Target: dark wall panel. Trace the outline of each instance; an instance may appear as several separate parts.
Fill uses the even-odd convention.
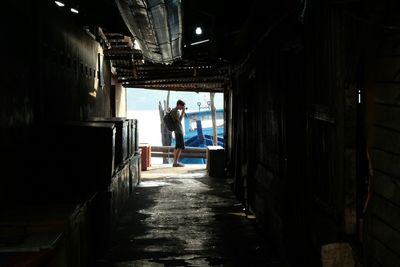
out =
[[[373,48],[373,34],[376,30],[372,25],[358,19],[358,15],[367,18],[370,14],[365,12],[366,4],[358,4],[344,3],[340,4],[326,3],[321,3],[310,6],[305,36],[306,42],[306,50],[307,138],[307,175],[310,179],[313,230],[314,246],[315,250],[326,244],[338,242],[346,242],[359,245],[358,237],[361,233],[362,207],[365,196],[362,187],[364,182],[363,177],[366,167],[361,165],[360,160],[366,157],[365,139],[363,135],[363,102],[365,71],[365,65],[374,55],[370,52]],[[360,95],[362,102],[358,104]]]
[[[58,137],[54,136],[46,140],[42,137],[53,134],[49,128],[41,127],[69,120],[80,120],[89,116],[110,116],[110,88],[111,80],[109,62],[102,60],[102,49],[97,40],[76,24],[76,20],[71,12],[61,12],[53,2],[24,0],[17,3],[6,1],[4,14],[2,20],[7,41],[2,42],[3,60],[0,75],[1,79],[0,92],[0,146],[2,154],[0,181],[0,198],[7,200],[7,205],[35,198],[36,190],[43,174],[51,175],[51,171],[42,173],[43,168],[48,164],[48,157],[57,157],[57,155],[47,155],[44,148],[49,142],[56,141]],[[101,76],[104,83],[99,83]]]
[[[39,58],[40,73],[39,80],[39,113],[41,121],[66,120],[77,120],[85,118],[89,116],[110,116],[109,98],[110,90],[110,76],[105,74],[110,72],[110,67],[104,59],[101,46],[93,36],[75,24],[73,14],[64,14],[58,9],[49,7],[49,3],[42,3],[40,8],[39,17]]]
[[[304,21],[297,20],[292,13],[270,28],[261,40],[256,41],[241,64],[233,69],[232,93],[234,97],[231,103],[233,112],[232,172],[235,177],[235,192],[251,211],[255,211],[259,225],[274,242],[282,256],[292,254],[291,260],[314,266],[319,264],[321,247],[329,243],[350,242],[358,252],[362,231],[363,207],[365,199],[366,147],[364,135],[364,90],[366,70],[369,63],[374,57],[376,27],[359,18],[372,16],[368,4],[351,1],[330,1],[318,2],[314,1],[307,4]],[[358,97],[362,100],[359,104]]]
[[[397,266],[400,262],[400,181],[400,173],[399,169],[400,159],[400,104],[398,100],[400,95],[399,78],[400,63],[399,52],[400,33],[386,28],[380,28],[381,42],[378,46],[378,54],[376,62],[371,68],[370,81],[368,88],[368,138],[372,175],[372,179],[369,202],[367,207],[366,234],[365,238],[368,266],[374,266],[375,261],[380,266]],[[396,23],[392,18],[391,23]]]
[[[307,190],[307,184],[304,180],[305,138],[305,123],[304,64],[301,35],[302,27],[297,20],[288,19],[272,30],[270,34],[241,66],[234,70],[232,111],[233,109],[232,129],[234,138],[232,151],[234,160],[235,192],[251,211],[256,213],[258,223],[268,237],[273,240],[279,253],[285,261],[292,262],[306,262],[306,258],[310,258],[305,249],[308,245],[307,235],[308,215],[306,204]]]
[[[3,31],[6,41],[1,42],[1,48],[3,52],[2,62],[0,70],[0,149],[2,156],[0,162],[0,196],[8,196],[10,191],[17,192],[22,195],[29,193],[29,188],[35,183],[29,177],[30,172],[34,169],[35,165],[32,160],[24,162],[20,159],[31,159],[35,156],[32,151],[33,139],[33,127],[35,119],[35,102],[36,98],[35,93],[37,78],[35,43],[37,37],[35,6],[33,1],[23,1],[23,3],[15,2],[5,4],[7,12],[2,15],[0,20],[4,27]]]

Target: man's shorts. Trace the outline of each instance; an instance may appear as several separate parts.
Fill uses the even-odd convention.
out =
[[[176,141],[175,148],[185,149],[184,138],[183,139],[183,134],[177,133],[175,131],[175,139]]]

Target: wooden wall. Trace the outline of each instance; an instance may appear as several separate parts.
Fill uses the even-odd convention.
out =
[[[363,249],[370,256],[372,251],[363,242],[364,205],[367,196],[368,170],[365,124],[369,119],[365,110],[365,97],[367,78],[369,74],[368,68],[374,61],[376,53],[376,37],[380,27],[379,17],[384,16],[381,6],[374,1],[310,1],[305,11],[304,20],[300,20],[297,13],[288,13],[276,21],[254,44],[240,63],[233,67],[232,98],[230,102],[232,114],[231,132],[228,139],[231,144],[228,166],[235,179],[234,189],[238,197],[252,211],[256,213],[258,224],[275,243],[278,251],[291,264],[304,264],[308,266],[320,266],[321,248],[329,243],[346,242],[352,245],[356,260],[363,261]],[[397,171],[386,172],[386,188],[396,195],[386,195],[377,200],[380,204],[390,202],[381,212],[396,211],[396,203],[387,199],[397,196],[397,185],[394,181]],[[381,219],[379,226],[380,235],[388,239],[381,246],[396,254],[397,222],[383,228]],[[391,153],[374,150],[381,160],[376,162],[394,170],[397,166],[395,145],[391,145]],[[380,133],[387,146],[395,137],[395,130],[389,133],[385,127]],[[385,114],[396,111],[392,102],[378,107],[389,109]],[[246,36],[251,36],[257,31],[248,26]],[[387,121],[396,116],[383,116]],[[253,12],[252,17],[263,15]]]
[[[309,180],[309,204],[312,208],[311,215],[313,246],[317,253],[323,245],[339,242],[351,242],[357,235],[360,206],[358,199],[358,152],[363,153],[366,147],[361,147],[363,136],[357,134],[357,123],[360,118],[357,113],[358,105],[358,91],[363,87],[363,71],[370,44],[367,32],[370,25],[356,18],[361,15],[357,9],[346,3],[321,3],[310,6],[305,28],[306,66],[306,78],[307,140],[306,175]],[[357,6],[359,10],[363,6]]]
[[[400,30],[392,25],[399,25],[398,20],[386,18],[385,27],[380,30],[378,51],[375,64],[370,68],[367,90],[368,105],[367,109],[368,119],[368,141],[371,165],[371,174],[370,197],[367,207],[367,214],[365,226],[366,266],[399,266],[400,262],[400,101],[400,74]],[[394,10],[387,10],[386,14],[390,14]]]
[[[288,18],[271,31],[270,35],[262,41],[255,51],[240,65],[233,69],[232,100],[232,122],[230,126],[233,130],[230,167],[235,179],[234,189],[236,194],[251,212],[255,212],[258,223],[268,238],[274,241],[277,250],[283,260],[300,262],[310,257],[303,248],[309,242],[306,237],[308,224],[307,209],[307,184],[304,179],[304,160],[306,156],[305,137],[306,130],[305,123],[304,62],[304,56],[301,32],[302,26],[300,22],[293,18]]]
[[[2,18],[5,40],[2,44],[3,52],[2,65],[0,73],[1,82],[0,89],[0,146],[4,160],[1,161],[0,190],[1,199],[6,199],[10,204],[14,201],[24,201],[35,197],[36,182],[41,176],[38,166],[46,165],[46,158],[56,156],[44,154],[41,142],[43,136],[50,136],[56,140],[57,136],[52,136],[51,130],[44,129],[49,125],[70,120],[80,120],[90,117],[111,117],[111,70],[110,62],[103,60],[103,51],[96,38],[82,29],[71,12],[62,12],[53,2],[25,0],[21,2],[6,1],[5,6],[7,10]],[[124,103],[117,105],[119,116],[123,116],[126,106]],[[124,87],[117,91],[117,99],[124,99]]]
[[[38,86],[38,112],[39,120],[47,122],[55,120],[78,120],[93,116],[110,116],[110,93],[111,81],[109,61],[104,60],[102,48],[93,36],[75,24],[73,14],[65,14],[58,9],[49,7],[49,3],[41,3],[38,13],[38,34],[37,39],[39,43],[38,51],[39,55],[38,60],[39,71]]]
[[[63,124],[67,121],[82,121],[90,117],[111,117],[113,112],[122,117],[126,115],[125,89],[114,82],[118,89],[111,94],[112,79],[110,62],[103,59],[103,50],[95,36],[82,29],[72,13],[62,12],[53,1],[39,1],[23,0],[18,2],[6,1],[3,7],[2,23],[4,27],[2,47],[3,54],[0,72],[0,149],[2,156],[0,163],[0,222],[1,242],[7,252],[1,261],[7,265],[8,259],[19,266],[31,265],[35,260],[27,259],[18,247],[22,238],[35,241],[58,232],[61,237],[54,239],[54,249],[45,250],[51,266],[95,266],[95,261],[105,253],[109,246],[111,232],[127,199],[140,178],[140,158],[132,148],[114,172],[114,153],[125,154],[127,147],[115,149],[115,128],[111,123],[96,126],[91,123],[74,124]],[[117,137],[120,142],[136,143],[135,133],[131,133],[128,138]],[[28,252],[34,259],[36,253]],[[33,245],[32,250],[41,250]],[[8,229],[19,229],[14,232]]]
[[[0,162],[0,168],[3,172],[0,176],[1,183],[0,190],[0,195],[3,196],[11,189],[7,187],[14,187],[18,186],[20,181],[12,181],[10,175],[13,172],[19,173],[18,178],[28,174],[34,168],[34,164],[30,160],[24,164],[18,164],[15,162],[20,162],[22,157],[31,158],[33,157],[32,151],[28,148],[32,147],[33,133],[33,126],[35,118],[35,91],[33,86],[36,82],[35,72],[36,68],[34,59],[36,55],[34,50],[27,45],[27,40],[35,40],[35,15],[31,12],[32,8],[32,3],[28,2],[24,5],[16,3],[10,4],[7,12],[1,17],[2,25],[9,25],[14,24],[13,27],[4,27],[4,36],[7,36],[7,42],[2,42],[1,46],[3,51],[2,62],[0,69],[0,123],[1,127],[0,134],[0,148],[2,155],[2,159]],[[20,193],[22,194],[27,192],[30,185],[29,180],[25,179],[26,184],[28,188],[19,186]]]

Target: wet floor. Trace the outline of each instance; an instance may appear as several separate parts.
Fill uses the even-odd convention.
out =
[[[254,217],[248,215],[233,194],[228,183],[225,179],[208,177],[204,165],[194,165],[181,168],[174,168],[160,165],[142,173],[142,181],[131,196],[115,230],[110,251],[99,263],[99,266],[121,267],[142,266],[274,266],[281,266],[276,259],[274,251],[267,241],[263,239],[254,223]]]

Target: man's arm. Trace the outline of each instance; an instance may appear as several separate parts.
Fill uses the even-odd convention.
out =
[[[183,118],[185,111],[184,109],[183,109],[179,117],[179,122],[181,122]]]
[[[181,116],[179,115],[179,111],[176,111],[176,116],[175,114],[174,119],[177,121],[175,122],[179,124],[181,120]]]

